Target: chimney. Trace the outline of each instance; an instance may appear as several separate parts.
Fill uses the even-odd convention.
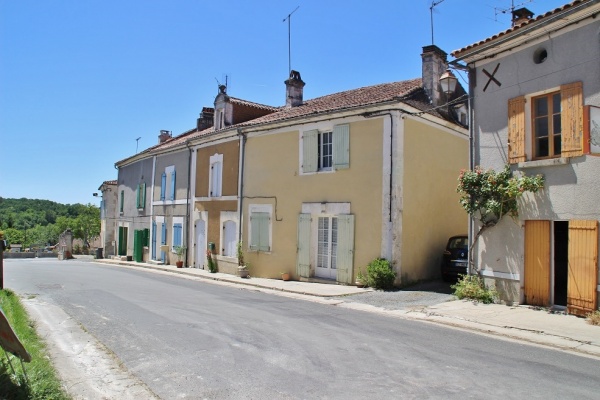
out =
[[[161,130],[159,136],[158,135],[159,140],[159,144],[161,144],[163,143],[172,137],[171,132],[167,130]]]
[[[423,46],[422,61],[422,85],[427,95],[434,106],[439,106],[443,104],[445,95],[441,91],[439,79],[441,75],[445,72],[448,67],[447,62],[447,53],[442,50],[438,47],[434,45]]]
[[[519,24],[529,21],[533,16],[535,14],[526,8],[521,8],[512,11],[512,26],[521,25]]]
[[[291,70],[289,79],[284,82],[286,85],[286,107],[289,108],[299,106],[303,104],[303,88],[306,84],[301,80],[300,73],[297,71]]]
[[[213,121],[214,115],[214,108],[207,107],[203,107],[198,119],[197,120],[197,130],[200,131],[204,130],[213,126],[214,120]]]

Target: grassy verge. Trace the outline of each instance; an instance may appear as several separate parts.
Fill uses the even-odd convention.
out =
[[[30,400],[43,399],[68,400],[70,398],[63,389],[54,369],[47,355],[44,343],[37,335],[33,324],[16,294],[9,290],[0,290],[0,306],[18,337],[33,359],[30,363],[24,363],[26,376],[18,359],[9,354],[15,374],[7,361],[4,351],[0,349],[0,399]]]

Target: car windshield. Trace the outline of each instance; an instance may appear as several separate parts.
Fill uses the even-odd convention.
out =
[[[448,247],[450,249],[467,248],[468,246],[468,241],[467,237],[458,237],[450,240]]]

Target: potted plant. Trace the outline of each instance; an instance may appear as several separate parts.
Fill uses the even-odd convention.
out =
[[[281,279],[284,281],[289,281],[290,279],[290,274],[286,272],[281,272]]]
[[[216,273],[217,271],[217,267],[215,262],[212,258],[212,254],[211,250],[207,250],[206,253],[207,258],[207,262],[208,268],[210,273]]]
[[[243,249],[243,244],[240,240],[237,244],[237,248],[238,268],[238,273],[241,278],[248,278],[249,274],[249,265],[245,262],[244,258]]]
[[[359,270],[356,277],[355,283],[357,287],[362,288],[366,286],[367,286],[367,277],[363,274],[362,270]]]
[[[177,259],[176,264],[177,268],[182,268],[183,264],[183,258],[185,254],[186,248],[185,246],[174,246],[174,250],[177,257]]]

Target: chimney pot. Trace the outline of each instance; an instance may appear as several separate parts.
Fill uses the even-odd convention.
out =
[[[520,8],[512,11],[512,26],[520,25],[522,23],[528,21],[533,17],[534,13],[529,10],[530,9],[524,8]]]
[[[161,130],[159,136],[158,135],[159,140],[159,144],[161,144],[165,142],[172,137],[171,132],[167,130]]]
[[[300,72],[293,70],[290,73],[289,79],[284,82],[286,85],[286,107],[290,108],[293,107],[299,106],[303,104],[303,88],[306,84],[301,79]]]

